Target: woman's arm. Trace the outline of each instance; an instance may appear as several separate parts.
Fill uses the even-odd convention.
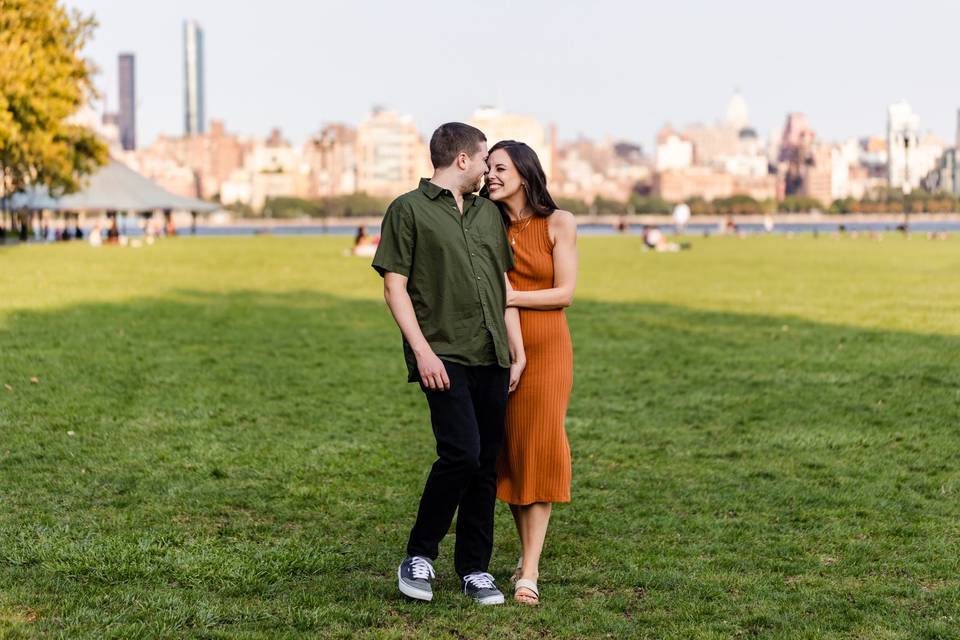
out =
[[[518,309],[508,307],[505,311],[505,319],[511,363],[509,377],[509,385],[508,392],[513,392],[519,381],[526,364],[526,360]],[[507,293],[508,298],[513,290],[508,278],[504,273]]]
[[[531,309],[548,310],[568,307],[572,302],[577,278],[578,258],[576,244],[576,221],[573,215],[567,211],[557,210],[550,217],[549,224],[555,235],[553,251],[554,275],[554,284],[553,288],[530,291],[507,291],[507,306]]]

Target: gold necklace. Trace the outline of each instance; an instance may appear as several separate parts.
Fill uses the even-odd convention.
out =
[[[511,241],[511,245],[515,246],[518,238],[532,221],[534,216],[532,213],[527,219],[527,221],[520,230],[513,234]],[[526,209],[526,206],[521,212]],[[520,218],[521,220],[524,218]]]

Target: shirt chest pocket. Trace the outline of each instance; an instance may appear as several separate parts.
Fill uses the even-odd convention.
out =
[[[485,264],[489,265],[494,272],[500,272],[504,271],[500,257],[503,252],[502,243],[506,241],[496,235],[502,233],[498,228],[476,234],[473,239],[473,243],[476,248],[472,252],[481,258]]]

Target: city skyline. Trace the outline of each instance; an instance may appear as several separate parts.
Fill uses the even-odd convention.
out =
[[[119,51],[134,51],[138,61],[139,138],[148,144],[158,135],[182,132],[183,59],[178,36],[184,20],[195,19],[206,29],[207,118],[221,118],[243,134],[261,135],[276,125],[298,143],[328,122],[359,122],[375,103],[412,115],[419,130],[427,135],[438,122],[466,118],[476,107],[492,104],[557,125],[560,138],[568,141],[580,134],[637,141],[650,151],[655,134],[666,123],[677,126],[718,120],[734,88],[739,86],[751,107],[752,123],[762,137],[782,125],[788,112],[804,112],[821,137],[834,140],[884,134],[887,105],[906,98],[921,119],[921,127],[951,141],[960,91],[943,87],[944,70],[934,64],[945,56],[960,7],[932,0],[918,4],[917,14],[938,16],[908,30],[881,4],[812,2],[800,9],[776,9],[757,2],[734,2],[721,7],[691,1],[679,7],[635,7],[603,2],[589,9],[535,2],[512,7],[495,1],[476,9],[432,2],[382,6],[373,22],[366,9],[338,3],[309,8],[278,0],[268,16],[246,17],[217,2],[132,5],[111,0],[72,0],[67,5],[95,14],[101,25],[85,51],[101,68],[96,84],[107,94],[107,110],[116,110],[115,76],[110,63]],[[465,80],[457,91],[424,90],[424,77],[456,78],[459,72]],[[428,15],[445,16],[462,27],[451,32],[431,26]]]

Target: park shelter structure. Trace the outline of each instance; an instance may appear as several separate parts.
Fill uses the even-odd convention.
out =
[[[208,213],[219,208],[217,204],[173,193],[118,161],[112,159],[87,179],[87,184],[78,192],[57,197],[50,195],[45,188],[39,187],[11,196],[8,206],[11,211],[30,213],[48,211],[61,213],[65,215],[85,213],[100,213],[115,217],[118,212],[134,213],[148,217],[160,210],[168,220],[173,210],[185,210],[190,212],[195,220],[198,213]]]

